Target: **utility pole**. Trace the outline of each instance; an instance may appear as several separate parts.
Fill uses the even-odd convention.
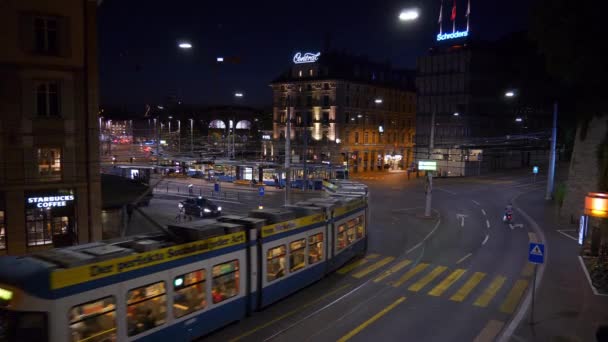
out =
[[[157,166],[160,165],[160,123],[160,121],[158,126],[159,128],[157,128],[157,120],[155,117],[154,122],[154,127],[156,139],[156,154],[157,160],[156,162]]]
[[[285,181],[286,179],[285,192],[285,205],[288,205],[290,202],[290,185],[291,179],[290,170],[291,148],[290,144],[291,124],[291,111],[288,103],[286,107],[286,125],[285,148],[285,170],[286,174]]]
[[[193,153],[193,120],[191,117],[190,122],[191,127],[190,134],[190,151],[192,155]]]
[[[427,180],[426,197],[425,210],[424,217],[431,217],[432,190],[432,184],[433,178],[432,171],[427,171]],[[428,159],[431,160],[432,152],[434,145],[435,120],[435,111],[433,111],[431,119],[431,124],[430,137],[428,155]]]
[[[304,141],[303,144],[304,150],[302,154],[303,158],[303,184],[304,189],[302,190],[306,191],[308,187],[308,183],[307,164],[307,150],[308,130],[306,125],[304,128],[304,132],[303,137]]]
[[[558,104],[556,100],[553,107],[553,123],[551,143],[550,159],[550,163],[548,169],[548,177],[545,200],[551,200],[554,186],[555,167],[556,159],[556,150],[557,130],[557,126]]]

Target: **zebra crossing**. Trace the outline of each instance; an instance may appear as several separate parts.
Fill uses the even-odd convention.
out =
[[[391,256],[381,256],[377,254],[371,254],[363,258],[352,262],[338,270],[338,274],[360,279],[373,274],[373,283],[380,283],[397,288],[402,288],[411,293],[418,293],[434,297],[444,297],[453,302],[469,304],[476,307],[486,308],[497,303],[500,312],[511,315],[515,310],[530,284],[530,267],[526,264],[517,279],[509,279],[504,275],[499,274],[493,275],[473,270],[462,268],[455,268],[423,262],[416,263],[410,259],[398,260]]]

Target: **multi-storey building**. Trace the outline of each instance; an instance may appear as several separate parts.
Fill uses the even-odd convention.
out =
[[[328,162],[347,166],[351,172],[381,170],[387,168],[397,169],[407,167],[412,160],[412,154],[415,123],[415,96],[413,90],[413,73],[392,68],[388,63],[383,64],[370,62],[367,58],[334,52],[295,54],[290,69],[271,83],[273,94],[273,141],[278,142],[285,139],[287,116],[291,117],[292,161]],[[277,142],[276,147],[284,150],[284,145]]]
[[[0,254],[21,254],[35,251],[53,246],[87,242],[101,238],[100,214],[99,135],[97,118],[98,112],[98,73],[96,39],[96,0],[56,0],[52,1],[20,0],[16,1],[0,1],[0,39],[2,46],[0,53]]]

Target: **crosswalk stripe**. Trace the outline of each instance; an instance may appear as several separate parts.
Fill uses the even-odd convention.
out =
[[[379,257],[380,255],[376,253],[372,253],[365,256],[367,257],[364,258],[369,259],[374,259]]]
[[[534,269],[534,264],[530,263],[526,263],[523,270],[522,269],[521,275],[525,277],[529,277],[532,276]]]
[[[440,296],[463,275],[466,271],[465,269],[458,269],[454,271],[439,284],[428,293],[429,295],[434,296]]]
[[[469,294],[479,283],[484,278],[486,274],[481,272],[475,272],[467,281],[450,299],[450,300],[458,302],[462,302]]]
[[[525,291],[528,285],[528,281],[521,279],[517,280],[515,284],[500,307],[501,312],[509,314],[513,313],[518,304],[521,297]]]
[[[356,278],[361,278],[367,275],[372,272],[373,272],[394,260],[394,257],[387,257],[377,262],[358,272],[352,275]]]
[[[420,264],[406,272],[398,281],[394,282],[393,285],[394,287],[398,287],[400,286],[414,276],[425,269],[430,265],[426,263],[422,263]]]
[[[495,320],[490,320],[475,339],[474,338],[473,342],[487,342],[494,341],[496,337],[501,330],[504,325],[504,322]]]
[[[421,279],[420,280],[409,287],[408,290],[415,292],[417,292],[441,274],[448,268],[444,266],[438,266],[430,272],[430,273],[426,275]]]
[[[406,259],[405,259],[393,266],[382,274],[373,280],[377,283],[383,280],[387,277],[397,272],[408,265],[413,261]]]
[[[480,307],[486,307],[500,289],[504,283],[507,277],[501,276],[496,276],[489,286],[485,290],[476,300],[473,305]]]
[[[369,261],[366,259],[359,259],[343,267],[336,272],[339,274],[345,274],[362,265],[366,264]]]

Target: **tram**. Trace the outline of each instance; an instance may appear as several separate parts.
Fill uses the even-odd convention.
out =
[[[83,341],[87,342],[193,340],[259,310],[320,279],[366,251],[368,210],[367,197],[344,196],[316,199],[282,208],[253,210],[245,216],[228,216],[166,227],[166,232],[48,250],[24,257],[6,256],[0,258],[0,341]]]

